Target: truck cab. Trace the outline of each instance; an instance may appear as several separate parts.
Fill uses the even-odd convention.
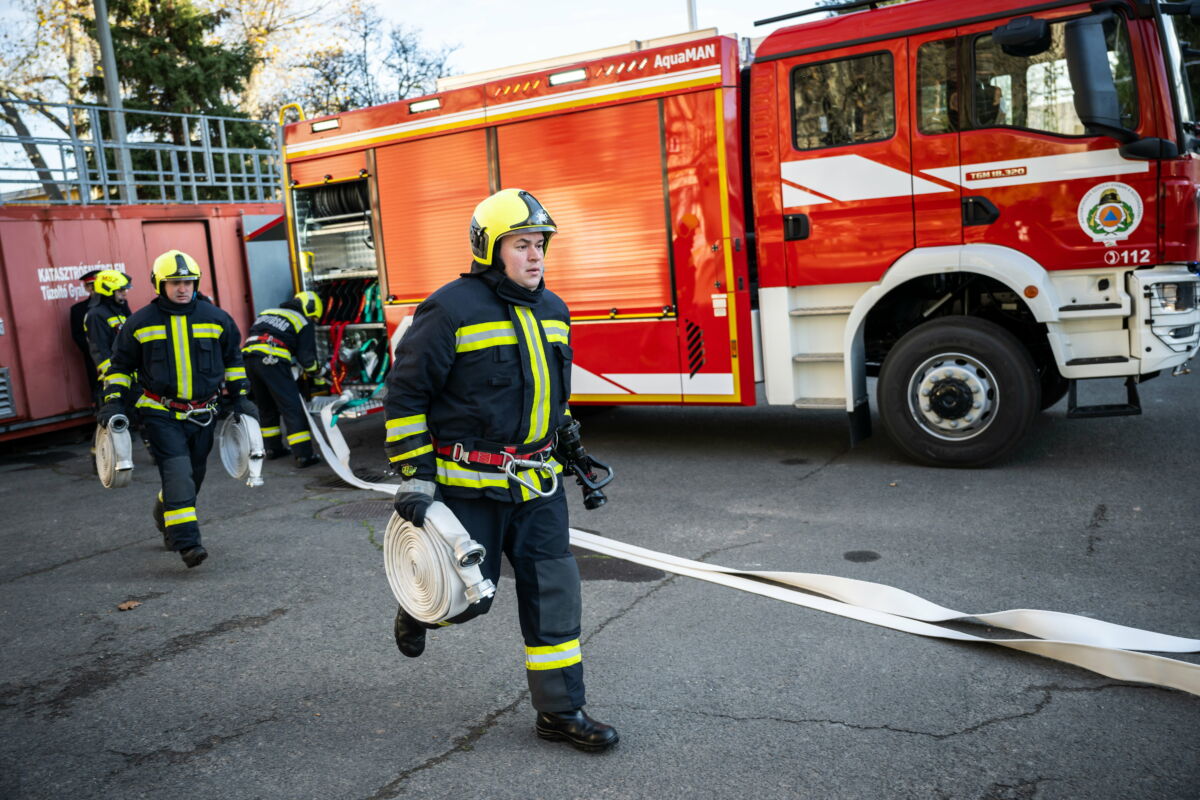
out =
[[[1039,412],[1070,392],[1073,417],[1138,412],[1137,383],[1182,365],[1195,354],[1200,335],[1195,268],[1200,252],[1197,230],[1197,146],[1191,132],[1194,115],[1173,20],[1191,6],[1143,2],[1041,4],[1034,12],[1021,0],[1000,0],[965,19],[960,3],[918,0],[871,10],[859,10],[773,32],[757,49],[749,78],[750,152],[767,402],[845,407],[860,434],[867,423],[867,375],[878,375],[877,406],[886,431],[909,456],[931,464],[980,465],[1010,453]],[[1126,402],[1088,407],[1075,402],[1074,382],[1098,377],[1126,380]]]

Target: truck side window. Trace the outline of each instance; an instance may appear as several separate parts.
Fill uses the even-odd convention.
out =
[[[925,134],[939,134],[959,131],[957,80],[958,82],[958,39],[946,39],[926,42],[918,48],[917,62],[918,130]]]
[[[1064,22],[1051,24],[1051,45],[1046,51],[1030,57],[1008,55],[996,44],[991,35],[982,35],[975,40],[971,91],[972,127],[1010,126],[1068,136],[1087,135],[1074,109],[1074,92],[1069,76],[1064,40]],[[1123,19],[1114,14],[1115,23],[1108,32],[1108,54],[1118,92],[1123,124],[1135,130],[1138,117],[1136,87],[1128,35]]]
[[[895,119],[892,53],[875,53],[844,59],[800,66],[792,71],[792,106],[794,146],[798,151],[885,140],[895,134]]]

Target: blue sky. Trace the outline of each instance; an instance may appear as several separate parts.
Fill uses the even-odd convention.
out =
[[[688,29],[688,5],[686,0],[606,0],[583,2],[576,0],[524,0],[516,5],[479,0],[458,0],[454,2],[396,3],[388,7],[381,3],[381,11],[394,21],[419,29],[426,45],[460,44],[449,62],[455,74],[470,73],[684,32]],[[785,23],[754,28],[753,21],[812,7],[812,0],[696,0],[697,24],[700,28],[717,27],[722,34],[737,34],[741,37],[760,37]]]

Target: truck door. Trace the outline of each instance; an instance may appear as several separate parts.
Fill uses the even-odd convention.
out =
[[[789,286],[875,281],[896,258],[914,245],[913,193],[946,192],[945,186],[911,175],[907,41],[898,39],[812,53],[779,60],[775,69],[778,88],[780,175],[784,221],[784,246]]]
[[[992,34],[996,21],[958,29],[963,42],[964,74],[960,169],[930,169],[934,176],[960,183],[964,200],[964,242],[1005,245],[1026,253],[1049,270],[1152,263],[1156,260],[1157,174],[1152,161],[1123,159],[1112,138],[1087,135],[1075,112],[1064,41],[1065,21],[1051,22],[1049,48],[1033,55],[1012,55],[996,43]],[[1149,113],[1138,114],[1139,89],[1127,24],[1117,12],[1107,38],[1124,126],[1153,137],[1155,122]]]

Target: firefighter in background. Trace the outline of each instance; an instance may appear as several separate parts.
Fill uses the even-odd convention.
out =
[[[127,300],[127,291],[131,282],[128,276],[118,270],[103,270],[96,275],[93,286],[95,300],[87,311],[83,321],[84,331],[87,337],[91,356],[96,368],[96,376],[101,383],[109,367],[113,344],[121,327],[131,313]]]
[[[543,461],[557,473],[563,468],[552,456],[555,430],[570,419],[567,403],[570,393],[569,309],[559,297],[544,288],[543,255],[556,228],[549,214],[530,193],[507,188],[477,205],[470,226],[472,269],[430,295],[416,310],[411,327],[400,342],[387,382],[386,448],[391,465],[403,477],[394,506],[401,517],[420,527],[436,493],[488,553],[481,567],[484,577],[499,583],[501,552],[514,568],[528,684],[537,714],[534,728],[542,738],[564,740],[584,750],[602,750],[617,742],[617,731],[582,712],[585,698],[580,646],[581,597],[578,567],[569,549],[568,509],[562,485],[545,498],[510,480],[501,465],[508,456]],[[400,607],[393,626],[398,647],[403,655],[414,658],[424,652],[426,627]],[[487,612],[492,601],[488,598],[447,622],[457,624]],[[542,490],[549,488],[549,477],[529,470]]]
[[[323,313],[323,301],[314,291],[302,291],[276,308],[270,308],[261,312],[252,325],[242,349],[247,374],[254,400],[259,410],[262,434],[267,458],[272,459],[285,455],[290,451],[281,442],[280,415],[289,430],[286,440],[297,467],[304,468],[320,462],[312,448],[312,436],[303,400],[292,372],[292,362],[296,363],[310,382],[315,382],[318,368],[316,354],[314,326]]]
[[[102,425],[122,411],[121,390],[129,390],[135,372],[142,388],[136,405],[163,484],[152,513],[169,549],[177,551],[188,568],[198,566],[208,555],[201,543],[195,501],[205,475],[207,459],[213,444],[218,402],[223,381],[235,411],[257,417],[257,410],[247,397],[247,381],[239,347],[240,335],[235,322],[225,311],[195,297],[201,269],[191,256],[174,249],[159,256],[153,263],[152,278],[158,298],[131,315],[118,332],[104,384],[105,398],[97,419]]]
[[[87,335],[84,329],[84,319],[95,295],[94,288],[94,279],[102,270],[91,270],[80,277],[81,282],[88,295],[85,299],[78,301],[70,307],[70,332],[73,340],[82,353],[92,402],[96,403],[99,397],[101,383],[97,378],[96,365],[92,358]]]

